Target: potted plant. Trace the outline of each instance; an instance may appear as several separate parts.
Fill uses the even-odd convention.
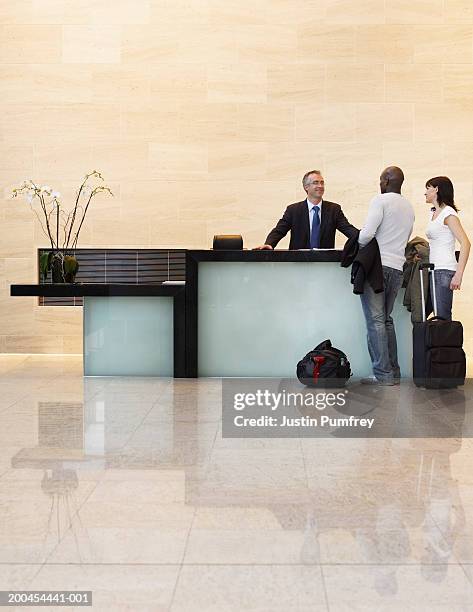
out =
[[[12,194],[13,198],[23,195],[28,202],[51,246],[51,251],[42,253],[40,257],[40,272],[43,283],[51,269],[53,283],[73,283],[79,267],[75,254],[80,233],[91,201],[99,193],[106,192],[113,196],[112,192],[108,186],[93,183],[104,180],[100,172],[95,170],[86,175],[76,195],[74,207],[68,212],[60,202],[61,194],[48,186],[39,186],[31,180],[24,182],[22,186],[13,189]]]

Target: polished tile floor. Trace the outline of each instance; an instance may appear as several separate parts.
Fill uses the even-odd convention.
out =
[[[93,590],[94,610],[212,611],[415,610],[473,610],[473,429],[469,412],[473,412],[473,385],[461,391],[429,392],[404,384],[399,387],[363,390],[352,382],[352,395],[381,406],[399,437],[348,438],[337,435],[317,438],[235,439],[221,438],[222,381],[214,379],[184,380],[132,378],[83,379],[81,358],[71,356],[0,356],[0,590]],[[419,437],[406,437],[415,423]]]

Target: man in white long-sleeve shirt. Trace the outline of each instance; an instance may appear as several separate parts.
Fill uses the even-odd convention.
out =
[[[405,248],[412,231],[414,220],[414,209],[408,200],[401,195],[401,189],[404,178],[402,170],[394,165],[383,170],[380,179],[381,194],[371,200],[367,217],[359,236],[360,247],[366,245],[375,237],[379,246],[383,271],[384,292],[376,294],[367,281],[364,285],[364,291],[360,296],[367,327],[368,346],[373,368],[373,376],[363,379],[361,383],[389,385],[397,384],[400,379],[400,371],[397,354],[397,345],[394,324],[391,314],[397,294],[402,284],[402,270],[405,259]]]

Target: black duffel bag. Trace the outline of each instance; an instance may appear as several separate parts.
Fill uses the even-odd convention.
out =
[[[308,386],[315,387],[339,387],[344,386],[351,375],[350,363],[345,353],[338,349],[333,347],[329,339],[322,342],[306,355],[297,365],[297,377],[301,383]]]

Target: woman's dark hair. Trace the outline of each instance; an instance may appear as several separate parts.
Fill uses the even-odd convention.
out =
[[[437,200],[439,204],[447,205],[451,207],[458,212],[458,210],[454,202],[454,189],[453,185],[451,181],[448,177],[444,176],[438,176],[431,179],[427,181],[425,186],[428,187],[430,186],[438,188],[437,196]]]

